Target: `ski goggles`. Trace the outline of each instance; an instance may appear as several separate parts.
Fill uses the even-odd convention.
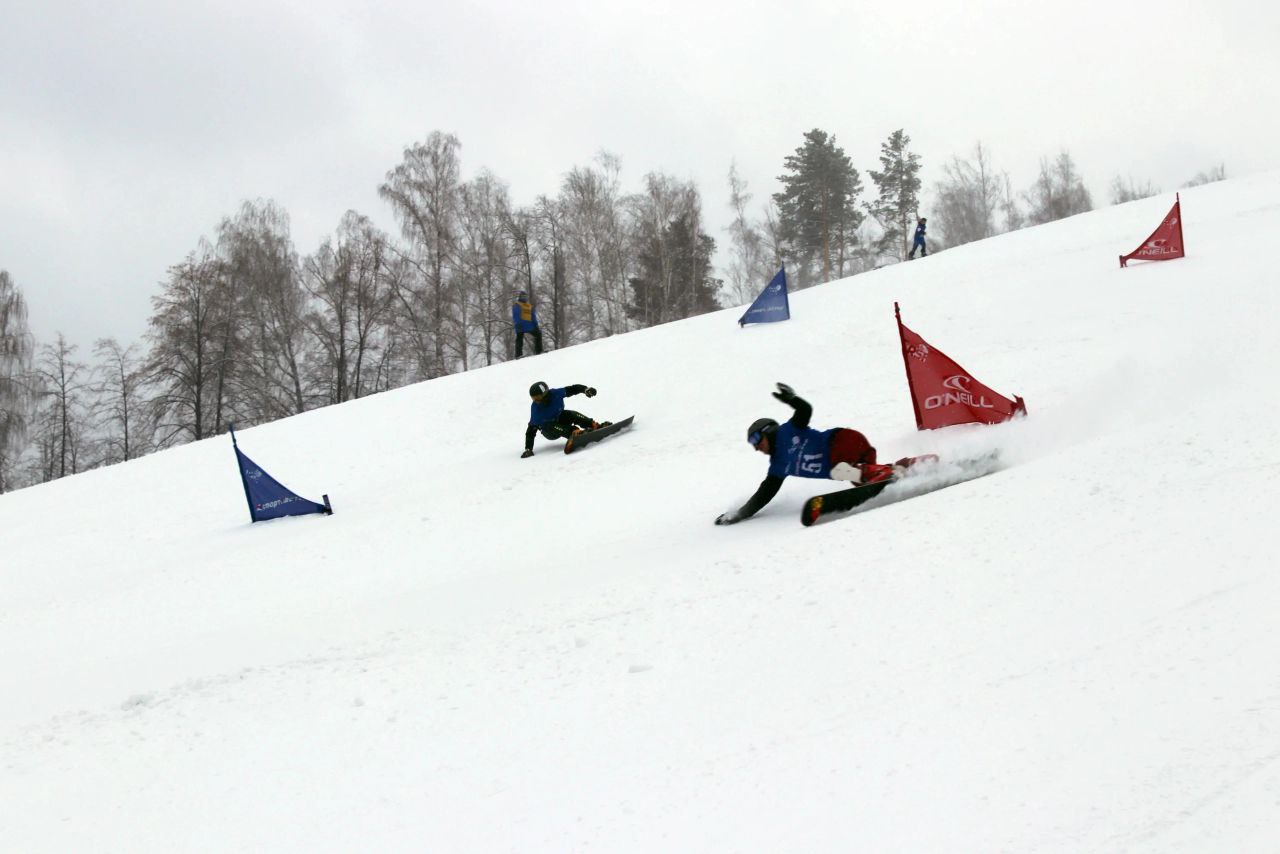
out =
[[[748,442],[752,447],[756,447],[760,442],[763,437],[763,431],[756,430],[750,433],[748,437]]]

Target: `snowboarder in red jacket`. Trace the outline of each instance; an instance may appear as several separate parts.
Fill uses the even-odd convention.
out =
[[[906,457],[891,465],[877,463],[875,449],[861,432],[850,428],[834,428],[822,431],[808,427],[813,408],[784,383],[777,383],[777,390],[772,396],[796,410],[790,420],[780,425],[771,418],[761,418],[752,423],[747,432],[748,441],[756,450],[769,456],[769,473],[748,501],[737,510],[722,514],[714,522],[718,525],[732,524],[758,513],[777,493],[788,475],[848,481],[855,486],[884,480],[923,458]]]

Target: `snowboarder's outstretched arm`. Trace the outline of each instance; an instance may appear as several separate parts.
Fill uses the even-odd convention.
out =
[[[745,504],[738,510],[723,514],[715,520],[715,524],[720,525],[732,524],[743,520],[752,516],[765,506],[778,492],[785,478],[770,474],[761,483],[757,490]]]
[[[565,386],[565,396],[567,397],[579,394],[584,394],[589,398],[594,397],[598,391],[594,388],[579,384]]]
[[[774,392],[773,396],[782,402],[794,408],[795,412],[790,420],[795,427],[802,429],[808,426],[812,415],[812,406],[806,401],[798,396],[789,385],[782,383],[777,383],[778,391]]]
[[[525,440],[525,449],[522,458],[533,456],[533,448],[534,438],[537,431],[536,426],[530,423],[526,429]]]

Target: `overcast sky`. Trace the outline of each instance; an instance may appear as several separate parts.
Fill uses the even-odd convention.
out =
[[[319,0],[56,2],[0,0],[0,268],[9,270],[29,302],[32,331],[44,343],[61,330],[87,354],[95,338],[139,339],[167,267],[179,261],[247,198],[273,198],[290,213],[297,251],[309,254],[350,208],[395,231],[396,225],[375,190],[406,146],[439,129],[460,137],[465,178],[486,167],[508,183],[517,205],[556,191],[562,174],[604,149],[622,157],[624,190],[637,190],[644,172],[659,170],[698,182],[710,231],[724,245],[729,163],[735,159],[757,207],[775,190],[784,159],[814,126],[832,133],[865,177],[888,133],[904,127],[924,161],[926,189],[941,175],[941,164],[981,140],[1020,191],[1033,181],[1039,159],[1068,149],[1101,207],[1117,173],[1173,191],[1196,173],[1223,162],[1230,176],[1280,168],[1280,15],[1272,1],[1126,2],[777,2],[554,0],[411,0],[365,4]]]

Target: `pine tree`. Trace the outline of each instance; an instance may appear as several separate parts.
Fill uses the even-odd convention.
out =
[[[629,317],[644,327],[700,314],[720,307],[715,297],[721,281],[711,277],[711,262],[716,242],[701,229],[701,197],[695,185],[660,173],[651,173],[645,176],[645,192],[628,199],[630,240],[635,252],[634,275],[629,278],[631,296],[627,310]]]
[[[879,192],[878,198],[867,205],[867,210],[883,229],[883,233],[876,246],[878,254],[890,254],[900,261],[907,257],[912,229],[918,215],[921,184],[918,174],[921,167],[920,156],[909,151],[910,137],[900,128],[893,132],[882,145],[880,156],[882,170],[869,172]]]
[[[631,278],[632,303],[627,309],[633,317],[648,326],[701,314],[721,308],[715,296],[721,281],[711,276],[715,240],[699,230],[690,216],[682,214],[664,228],[660,235],[648,235],[642,238],[638,257],[639,275]]]
[[[864,217],[857,207],[857,199],[862,191],[861,179],[850,159],[836,143],[835,137],[815,128],[804,135],[805,143],[783,161],[788,173],[778,177],[785,189],[773,197],[779,209],[781,230],[800,288],[812,283],[817,264],[823,282],[845,274],[846,266],[852,263],[858,248],[857,231]]]

